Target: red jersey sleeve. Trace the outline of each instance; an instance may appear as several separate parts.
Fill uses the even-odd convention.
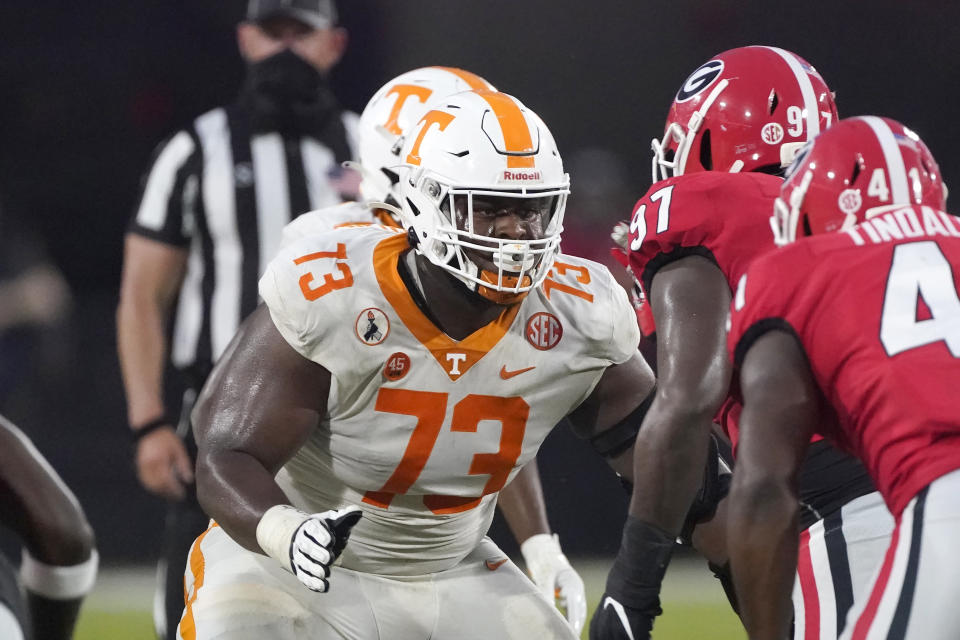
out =
[[[728,333],[728,351],[735,368],[739,369],[746,353],[755,341],[770,330],[782,330],[797,336],[797,331],[791,323],[791,302],[797,294],[797,280],[791,276],[802,272],[803,247],[793,246],[776,250],[767,255],[757,259],[739,279],[731,305]]]
[[[733,388],[739,389],[739,369],[746,354],[755,341],[771,330],[779,330],[791,334],[803,345],[800,335],[806,319],[816,306],[816,301],[802,285],[800,274],[806,273],[805,261],[811,259],[804,246],[793,245],[786,248],[773,250],[753,262],[738,281],[731,305],[727,338],[729,356],[734,365]],[[737,424],[726,427],[735,446],[739,436]],[[739,418],[739,404],[742,400],[738,390],[735,394],[738,404],[735,419]],[[815,442],[823,438],[817,433],[810,441]]]
[[[716,172],[702,172],[672,178],[657,183],[636,203],[630,226],[630,267],[648,293],[657,270],[673,261],[691,255],[699,255],[710,260],[720,268],[732,288],[753,259],[774,247],[769,221],[782,182],[780,178],[757,173],[735,174]]]

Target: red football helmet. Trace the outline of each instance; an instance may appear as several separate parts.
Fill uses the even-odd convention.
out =
[[[845,230],[878,214],[903,205],[925,205],[944,211],[947,191],[938,166],[928,148],[914,132],[893,120],[872,115],[843,119],[820,136],[799,154],[781,190],[771,222],[777,245],[789,244],[801,236]]]
[[[838,118],[833,95],[822,78],[812,66],[796,54],[775,47],[747,46],[720,53],[692,73],[677,93],[668,115],[663,140],[653,139],[653,181],[697,171],[760,171],[779,174],[789,165],[800,147]]]

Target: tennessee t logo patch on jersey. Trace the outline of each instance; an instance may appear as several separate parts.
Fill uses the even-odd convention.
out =
[[[446,354],[446,360],[449,365],[448,374],[451,376],[458,376],[462,373],[460,370],[460,365],[467,360],[467,354],[461,353],[450,352]]]
[[[539,312],[532,315],[526,324],[525,335],[529,343],[535,348],[542,351],[551,349],[559,343],[563,333],[563,328],[558,318],[552,314],[545,312]]]
[[[383,342],[389,333],[390,327],[389,320],[384,312],[377,308],[367,308],[360,312],[356,321],[355,332],[360,341],[369,346],[374,346]]]

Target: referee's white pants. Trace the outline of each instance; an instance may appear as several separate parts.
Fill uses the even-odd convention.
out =
[[[801,532],[796,577],[793,593],[794,617],[794,640],[836,640],[842,630],[849,610],[868,590],[874,572],[883,560],[895,523],[879,493],[873,492],[855,499]]]
[[[955,640],[960,637],[960,555],[957,550],[960,539],[960,470],[956,470],[937,479],[913,498],[899,518],[883,561],[875,573],[869,595],[859,599],[850,613],[842,640]]]
[[[331,589],[326,593],[312,593],[273,559],[241,548],[219,526],[213,526],[193,544],[185,578],[187,605],[178,629],[177,640],[492,640],[575,640],[576,635],[560,613],[490,539],[485,538],[464,560],[449,570],[421,576],[388,577],[333,567],[330,579]]]

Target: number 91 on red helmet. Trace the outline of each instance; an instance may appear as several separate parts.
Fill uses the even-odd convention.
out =
[[[554,138],[542,120],[513,96],[493,91],[466,91],[436,103],[407,136],[401,154],[407,172],[400,182],[401,219],[418,251],[437,266],[453,274],[470,290],[498,304],[511,304],[520,300],[544,280],[558,252],[569,183]]]

